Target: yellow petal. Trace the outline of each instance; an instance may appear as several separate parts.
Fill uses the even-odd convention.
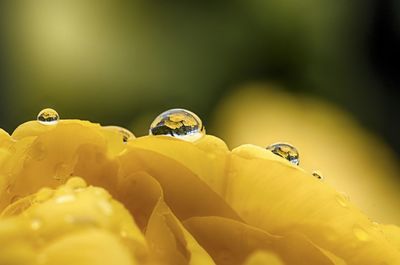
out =
[[[303,234],[316,244],[343,259],[350,264],[378,264],[382,263],[395,264],[400,261],[400,253],[382,235],[374,229],[372,222],[340,194],[308,173],[292,165],[284,159],[276,160],[277,156],[266,150],[253,146],[242,146],[232,151],[227,191],[225,197],[228,202],[247,223],[263,229],[274,234],[283,235],[296,231]]]
[[[306,265],[310,264],[329,265],[334,264],[317,248],[305,238],[302,236],[293,234],[285,237],[280,237],[271,235],[261,230],[230,219],[218,217],[194,217],[184,222],[185,226],[208,252],[218,264],[225,265],[229,265],[242,264],[250,254],[259,249],[271,251],[283,261],[287,264]]]
[[[109,186],[110,189],[116,185],[116,179],[109,176],[116,175],[116,166],[111,163],[107,153],[107,144],[109,141],[100,129],[99,125],[92,124],[88,122],[83,122],[71,120],[67,120],[51,126],[43,125],[37,122],[29,122],[22,125],[14,131],[13,136],[17,140],[12,144],[10,154],[3,161],[0,173],[4,176],[2,185],[3,191],[0,196],[0,209],[2,209],[16,196],[22,197],[31,194],[37,190],[44,186],[55,187],[62,183],[72,175],[82,175],[92,184],[97,184],[101,186]],[[7,188],[8,192],[3,192]]]
[[[121,166],[120,173],[120,179],[135,172],[145,171],[157,180],[160,184],[164,192],[164,198],[166,202],[180,219],[185,219],[194,216],[203,216],[214,215],[227,217],[235,219],[240,219],[228,204],[203,181],[196,173],[202,171],[214,170],[212,166],[208,169],[208,163],[202,164],[203,161],[206,162],[203,152],[190,143],[174,139],[157,137],[143,137],[135,140],[129,143],[128,148],[119,158],[119,162]],[[139,147],[138,144],[141,144],[146,141],[149,146],[159,144],[162,151],[171,148],[177,152],[191,157],[193,162],[187,166],[199,167],[197,171],[188,167],[163,153]],[[185,152],[185,147],[189,148],[190,152]],[[197,152],[192,153],[191,151],[198,149]]]
[[[125,246],[114,236],[108,232],[97,229],[85,231],[67,235],[55,241],[50,245],[42,250],[41,254],[37,257],[38,264],[49,265],[90,265],[94,264],[99,265],[107,265],[111,264],[126,265],[131,265],[140,264],[129,256],[129,249]]]
[[[354,203],[360,207],[369,217],[378,222],[400,225],[400,199],[399,194],[400,180],[399,175],[400,167],[399,158],[382,139],[365,129],[345,111],[324,101],[299,94],[291,94],[268,84],[250,84],[235,91],[232,95],[225,99],[217,110],[213,129],[232,147],[250,143],[265,147],[276,142],[288,142],[294,145],[300,152],[300,166],[310,172],[317,170],[323,173],[325,183],[330,183],[337,191],[345,191]]]
[[[151,216],[146,232],[146,237],[153,255],[163,264],[176,265],[186,264],[191,265],[216,265],[207,253],[186,230],[180,223],[178,219],[174,216],[162,199],[160,199]]]
[[[69,264],[64,262],[70,261],[74,264],[107,264],[114,257],[118,264],[135,264],[136,261],[146,263],[148,258],[147,244],[142,233],[135,224],[128,211],[119,203],[113,200],[105,190],[95,187],[87,187],[84,181],[79,178],[72,178],[64,185],[55,190],[43,189],[29,197],[29,206],[24,205],[18,214],[11,217],[0,219],[0,242],[2,246],[0,256],[0,264],[8,264],[3,262],[9,260],[23,260],[16,255],[23,255],[44,264]],[[10,205],[5,211],[9,211],[14,205]],[[102,259],[106,263],[97,263]],[[20,205],[18,200],[16,206]]]
[[[251,255],[246,261],[244,264],[245,265],[267,265],[265,264],[272,265],[285,265],[277,256],[272,253],[271,253],[264,251],[256,251],[255,253],[251,254]]]
[[[378,226],[378,229],[382,229],[383,232],[387,240],[395,246],[400,252],[400,227],[393,225],[382,225]]]

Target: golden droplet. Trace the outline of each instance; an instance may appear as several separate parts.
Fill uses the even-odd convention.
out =
[[[59,114],[54,109],[48,108],[44,108],[46,109],[41,110],[38,115],[37,117],[37,121],[45,125],[53,125],[57,123],[59,119]]]

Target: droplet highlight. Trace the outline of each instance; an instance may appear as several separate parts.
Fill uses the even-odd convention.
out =
[[[325,178],[324,177],[322,173],[320,171],[316,170],[312,172],[312,175],[317,178],[321,180]]]
[[[58,204],[68,203],[73,202],[77,199],[76,198],[73,194],[64,194],[66,195],[62,195],[56,198],[55,197],[55,202]]]
[[[279,142],[274,144],[269,145],[266,149],[270,151],[276,155],[280,156],[284,158],[293,164],[298,165],[299,165],[300,162],[299,157],[299,153],[297,149],[292,145],[288,143],[283,143]]]
[[[56,110],[49,108],[47,108],[40,111],[37,117],[37,121],[45,125],[52,125],[56,124],[59,120],[59,115]]]
[[[205,129],[200,118],[192,112],[184,109],[171,109],[160,114],[152,123],[150,127],[149,134],[152,135],[164,135],[179,138],[184,140],[193,141],[198,139],[205,135]]]
[[[30,225],[31,229],[35,231],[39,230],[42,226],[42,221],[40,219],[36,218],[35,218],[31,221]]]

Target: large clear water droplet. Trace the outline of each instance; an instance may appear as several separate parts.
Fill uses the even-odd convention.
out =
[[[290,144],[286,143],[276,143],[268,146],[266,149],[270,151],[275,154],[284,158],[290,162],[296,165],[299,165],[300,160],[299,159],[299,153],[295,147]]]
[[[152,123],[149,131],[150,135],[163,135],[175,137],[186,140],[191,141],[197,140],[202,137],[205,133],[205,129],[200,118],[194,113],[184,109],[171,109],[160,114]]]
[[[40,111],[37,117],[37,121],[45,125],[53,125],[57,123],[59,119],[59,115],[58,114],[55,110],[50,108],[47,108]]]

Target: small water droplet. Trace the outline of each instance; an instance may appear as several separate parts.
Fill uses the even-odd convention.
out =
[[[65,222],[69,224],[75,225],[88,226],[94,226],[98,225],[97,221],[92,217],[91,216],[79,215],[73,215],[69,214],[64,217]]]
[[[87,187],[87,184],[84,179],[83,179],[79,177],[73,177],[69,179],[68,180],[66,185],[73,189],[79,189]]]
[[[50,108],[47,108],[40,111],[37,117],[37,121],[45,125],[53,125],[57,123],[59,119],[59,115],[58,114],[55,110]]]
[[[65,181],[73,172],[72,166],[69,165],[64,163],[57,163],[54,169],[54,173],[53,178],[58,181],[65,182]]]
[[[42,225],[42,221],[38,218],[35,218],[31,220],[30,226],[32,230],[36,231],[40,229]]]
[[[60,204],[65,203],[71,202],[75,201],[76,198],[75,197],[73,194],[64,194],[66,195],[62,195],[56,198],[55,197],[55,202]]]
[[[354,234],[357,239],[364,242],[368,241],[370,238],[369,234],[364,229],[357,225],[355,227],[354,225],[353,232]]]
[[[284,158],[293,164],[298,165],[299,165],[300,160],[299,159],[299,153],[295,147],[290,144],[286,143],[282,143],[281,142],[269,145],[266,149],[270,151],[275,154]]]
[[[320,171],[316,170],[312,172],[312,175],[317,178],[321,180],[325,177],[323,175]]]
[[[119,133],[122,137],[123,142],[128,142],[130,140],[135,138],[135,135],[130,131],[129,130],[119,126],[104,126],[105,129],[115,131]]]
[[[347,208],[348,206],[349,199],[347,194],[343,193],[341,193],[336,195],[336,201],[343,207]]]
[[[15,195],[11,197],[10,202],[10,203],[14,203],[19,200],[22,199],[22,196],[19,195]]]
[[[120,232],[120,236],[124,238],[128,237],[128,234],[126,230],[121,230]]]
[[[35,204],[36,203],[40,203],[45,201],[52,197],[53,193],[54,195],[54,190],[53,190],[49,188],[43,188],[39,190],[39,191],[36,195],[34,199]]]
[[[107,201],[105,200],[100,200],[97,204],[99,208],[104,214],[108,216],[112,215],[113,211],[112,205]]]
[[[200,118],[194,113],[184,109],[171,109],[160,114],[152,123],[150,127],[149,134],[152,135],[163,135],[175,137],[186,140],[191,141],[197,140],[202,137],[205,133],[205,129]]]
[[[11,184],[7,185],[6,190],[7,194],[12,194],[12,190],[13,186],[14,185]]]

